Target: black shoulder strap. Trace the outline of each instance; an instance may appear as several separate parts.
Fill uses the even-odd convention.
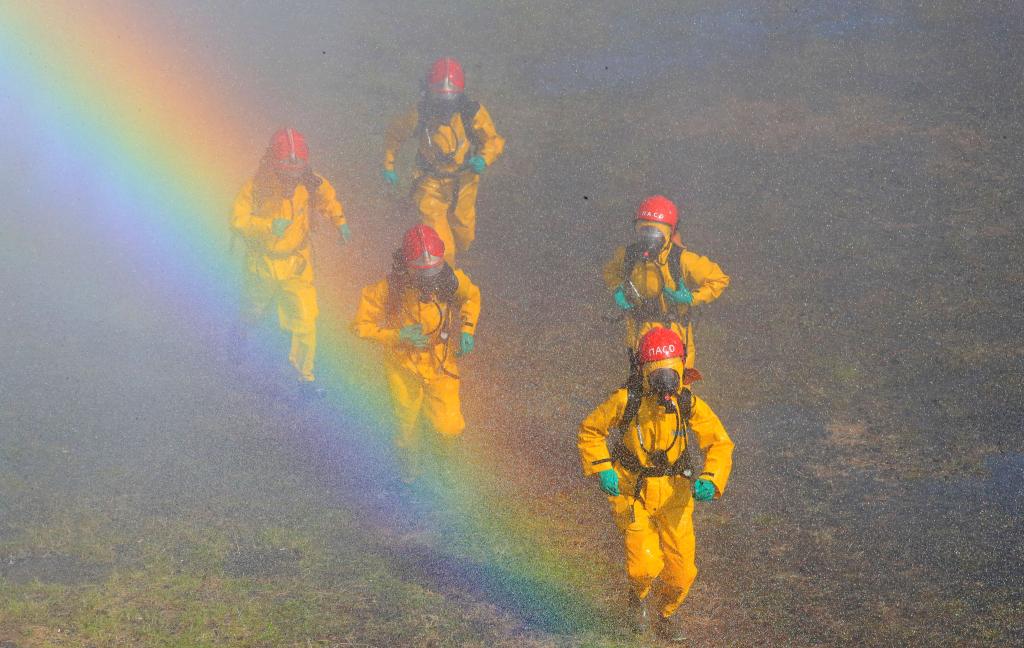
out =
[[[385,306],[386,314],[389,320],[397,317],[400,306],[401,295],[408,283],[408,275],[401,248],[399,248],[393,253],[391,270],[387,276],[388,286],[388,293]]]
[[[618,428],[625,434],[629,425],[636,417],[642,401],[642,391],[631,389],[628,383],[625,387],[627,391],[627,402],[621,419]]]
[[[427,127],[427,121],[428,107],[426,98],[422,97],[416,106],[417,114],[417,124],[414,133],[417,135],[421,134]]]
[[[633,243],[625,248],[625,252],[623,266],[623,275],[624,279],[629,279],[634,268],[643,259],[643,250],[639,243]]]
[[[642,400],[642,391],[630,388],[629,383],[625,387],[627,390],[627,403],[619,423],[619,427],[624,433],[629,425],[637,416]],[[689,389],[683,388],[677,397],[677,405],[679,409],[679,416],[683,421],[687,421],[691,415],[692,411],[692,393]]]
[[[695,434],[691,434],[689,419],[692,413],[692,393],[688,388],[684,388],[677,398],[683,430],[685,436],[683,451],[677,460],[675,464],[680,473],[689,479],[694,479],[699,464],[703,463],[697,443],[691,444],[691,436],[697,442]]]
[[[464,97],[460,101],[459,111],[464,130],[471,146],[475,149],[481,144],[473,128],[473,124],[476,116],[480,108],[480,103]]]
[[[684,249],[672,242],[668,260],[669,271],[675,285],[675,289],[679,289],[682,283],[681,255]]]
[[[446,262],[438,282],[437,295],[439,300],[447,304],[451,307],[455,300],[459,285],[459,281],[452,268]]]
[[[311,170],[306,170],[298,181],[305,186],[310,196],[311,202],[323,181],[321,177]]]
[[[679,415],[684,421],[688,420],[692,412],[692,392],[687,388],[683,388],[677,397],[677,402],[679,409]]]

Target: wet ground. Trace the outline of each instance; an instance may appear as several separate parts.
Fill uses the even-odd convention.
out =
[[[1,639],[24,645],[116,645],[111,637],[191,636],[219,645],[630,645],[613,627],[623,588],[619,542],[596,487],[579,476],[573,426],[623,378],[621,332],[599,280],[599,264],[627,234],[634,205],[649,192],[683,198],[683,240],[722,265],[733,284],[699,319],[698,364],[706,378],[697,391],[717,410],[737,444],[734,474],[725,498],[696,512],[700,576],[685,610],[695,645],[1017,645],[1024,634],[1024,373],[1021,202],[1021,49],[1024,15],[1013,3],[981,9],[955,3],[893,9],[885,3],[750,3],[709,9],[654,3],[630,9],[595,2],[563,12],[510,4],[492,11],[415,4],[398,20],[367,9],[346,23],[334,12],[244,14],[232,34],[213,28],[228,12],[176,15],[174,23],[208,40],[266,104],[296,118],[316,142],[339,142],[320,167],[339,184],[357,239],[343,257],[325,233],[316,238],[324,312],[349,317],[358,286],[380,274],[404,222],[379,187],[377,159],[385,118],[411,100],[420,66],[453,38],[474,90],[509,141],[506,155],[483,180],[478,244],[464,262],[485,292],[477,354],[465,363],[468,453],[498,453],[530,479],[519,484],[506,472],[480,479],[567,556],[567,589],[586,593],[561,609],[557,591],[531,599],[537,575],[501,573],[505,546],[493,537],[448,543],[446,511],[410,522],[400,488],[366,488],[351,468],[378,461],[370,446],[355,457],[333,432],[334,413],[280,396],[273,361],[256,359],[241,373],[220,353],[228,322],[212,326],[148,293],[145,277],[110,282],[102,244],[59,238],[39,223],[20,233],[41,251],[27,281],[8,281],[7,328],[21,332],[3,343],[0,476]],[[279,30],[305,34],[316,47],[282,57],[246,58],[247,44]],[[471,520],[487,511],[457,511]]]

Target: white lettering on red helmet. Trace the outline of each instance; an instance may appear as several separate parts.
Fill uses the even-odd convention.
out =
[[[674,344],[668,345],[661,345],[653,348],[652,352],[657,355],[663,355],[668,356],[676,352],[676,348]]]
[[[664,221],[666,218],[665,214],[658,212],[644,210],[640,212],[640,218],[653,220],[660,221]]]

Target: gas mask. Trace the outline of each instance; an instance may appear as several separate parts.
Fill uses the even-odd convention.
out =
[[[667,413],[677,413],[675,398],[679,392],[681,384],[681,378],[679,374],[676,370],[666,367],[661,367],[650,372],[648,376],[648,383],[652,392],[657,396],[659,403]]]
[[[636,240],[640,247],[644,258],[658,257],[666,242],[665,234],[659,228],[652,226],[640,226],[636,228]]]
[[[450,266],[446,262],[436,267],[412,272],[412,282],[419,292],[419,301],[426,303],[431,302],[435,297],[442,301],[447,301],[451,299],[458,287],[458,280]]]
[[[299,182],[299,175],[288,172],[277,170],[276,175],[277,182],[281,189],[283,195],[288,196],[292,195]]]

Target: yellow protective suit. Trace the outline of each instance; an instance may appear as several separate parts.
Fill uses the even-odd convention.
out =
[[[654,580],[660,576],[661,585],[657,603],[661,615],[666,618],[672,615],[684,601],[698,572],[694,561],[695,543],[692,521],[693,500],[690,481],[682,476],[648,477],[638,498],[633,498],[637,477],[612,459],[607,436],[619,425],[627,403],[627,391],[622,388],[614,393],[582,422],[577,436],[584,474],[591,475],[613,467],[618,473],[620,495],[609,498],[615,523],[623,535],[626,558],[626,569],[632,590],[642,600],[650,594]],[[668,450],[668,461],[673,464],[682,454],[687,438],[681,437],[673,446],[677,427],[676,415],[665,412],[653,396],[644,396],[636,417],[622,438],[626,448],[638,458],[643,466],[652,466],[644,448]],[[689,424],[706,455],[702,477],[714,483],[716,500],[723,493],[731,471],[733,444],[718,418],[706,403],[692,394],[692,405]],[[643,438],[643,448],[638,444],[637,425]]]
[[[417,288],[395,283],[398,295],[391,296],[393,282],[387,278],[363,289],[352,327],[357,336],[382,343],[385,350],[385,374],[391,390],[398,425],[395,442],[407,461],[416,461],[421,440],[418,425],[421,414],[440,436],[451,439],[461,434],[465,426],[459,395],[459,374],[454,355],[459,347],[460,332],[474,334],[481,307],[480,290],[462,270],[454,270],[459,284],[451,303],[439,302],[436,297],[428,302],[421,302]],[[399,340],[399,332],[404,326],[418,324],[431,342],[426,349],[417,349]]]
[[[270,306],[276,305],[280,328],[291,333],[289,360],[303,381],[313,381],[316,344],[317,295],[313,282],[313,270],[309,237],[313,210],[326,215],[338,228],[345,222],[343,209],[331,184],[321,176],[315,176],[319,181],[312,202],[306,184],[298,184],[289,198],[287,190],[271,172],[262,172],[243,186],[234,203],[230,227],[246,242],[245,306],[242,319],[248,324],[255,324],[263,317]],[[281,237],[274,236],[271,223],[280,218],[291,221]]]
[[[626,312],[627,325],[626,342],[628,348],[634,352],[640,339],[647,331],[656,326],[669,327],[683,339],[687,346],[686,368],[693,368],[695,363],[695,352],[693,326],[689,320],[690,306],[672,303],[661,291],[665,286],[676,289],[668,261],[673,248],[671,244],[667,244],[656,259],[637,263],[633,268],[630,278],[633,284],[645,299],[657,299],[664,318],[637,320],[630,312]],[[682,248],[680,255],[680,269],[683,282],[693,295],[693,307],[709,303],[717,299],[729,284],[730,279],[718,265],[706,257]],[[625,282],[624,269],[626,250],[624,246],[618,248],[604,268],[604,280],[609,290],[614,291]],[[653,224],[664,232],[668,241],[669,227],[659,224]]]
[[[397,152],[403,142],[415,135],[419,138],[416,172],[412,198],[421,215],[422,222],[436,230],[445,244],[445,259],[453,265],[456,253],[468,250],[475,237],[476,210],[475,206],[480,176],[463,166],[472,155],[480,155],[490,167],[503,151],[505,140],[496,131],[488,111],[483,105],[475,104],[478,108],[473,115],[472,124],[463,124],[462,112],[455,110],[445,123],[432,123],[427,119],[420,120],[421,103],[391,123],[385,139],[384,170],[393,171]],[[467,131],[467,125],[474,136],[472,138]]]

